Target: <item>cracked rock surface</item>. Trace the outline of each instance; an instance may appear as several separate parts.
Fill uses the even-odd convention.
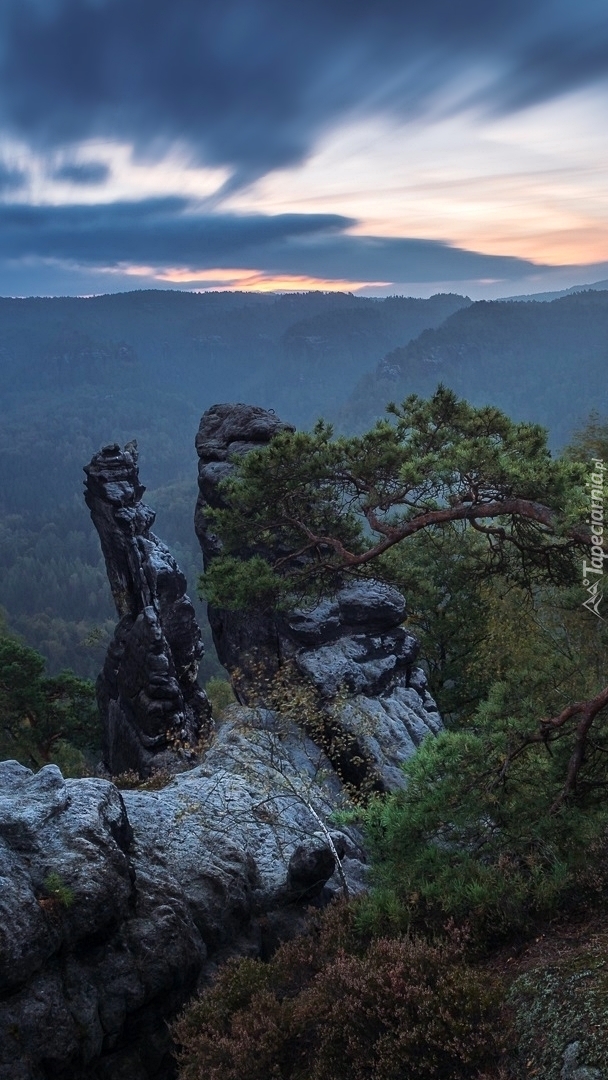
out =
[[[330,825],[330,814],[342,804],[342,785],[329,763],[297,726],[269,712],[234,706],[227,715],[201,765],[178,775],[160,791],[124,790],[102,779],[64,780],[56,766],[49,765],[36,774],[15,762],[0,763],[0,1080],[166,1080],[174,1074],[167,1022],[227,955],[267,955],[279,941],[303,928],[309,903],[325,903],[342,888],[334,851],[351,894],[365,887],[365,861],[357,834]]]

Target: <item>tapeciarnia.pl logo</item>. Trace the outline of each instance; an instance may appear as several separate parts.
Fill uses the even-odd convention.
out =
[[[604,571],[604,560],[608,555],[604,550],[604,483],[605,465],[602,459],[592,459],[594,468],[586,485],[589,489],[589,517],[588,522],[591,526],[592,542],[590,564],[584,559],[582,564],[583,584],[586,588],[588,595],[582,606],[590,611],[599,618],[604,619],[598,608],[603,599],[602,579]]]

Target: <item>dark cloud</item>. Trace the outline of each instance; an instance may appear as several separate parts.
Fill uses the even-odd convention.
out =
[[[159,152],[174,139],[185,140],[198,160],[234,167],[238,182],[302,158],[318,134],[342,114],[359,109],[384,109],[407,115],[419,110],[449,79],[481,64],[490,76],[483,103],[491,110],[514,109],[604,76],[608,71],[608,21],[605,5],[597,0],[402,0],[178,0],[3,0],[0,16],[0,117],[15,133],[48,147],[94,135],[128,138],[143,153]]]
[[[55,169],[52,174],[54,179],[66,181],[79,185],[93,185],[102,183],[109,177],[110,171],[109,167],[103,162],[92,162],[83,163],[66,163]]]
[[[530,103],[547,99],[604,78],[608,75],[608,7],[601,26],[583,25],[570,37],[556,32],[550,27],[540,41],[534,42],[515,59],[509,70],[495,80],[493,97],[487,103],[493,112],[506,113],[524,107]]]
[[[202,267],[240,265],[235,260],[244,258],[271,245],[294,241],[306,234],[321,233],[326,236],[353,223],[350,219],[337,215],[286,214],[278,216],[201,214],[192,209],[186,200],[176,197],[147,199],[140,202],[115,202],[111,204],[46,206],[23,204],[0,204],[0,234],[2,238],[2,255],[7,258],[39,257],[78,261],[83,264],[112,265],[120,262],[137,263],[145,262],[157,266],[182,265]]]
[[[297,274],[354,281],[458,281],[483,278],[516,279],[536,269],[532,263],[521,259],[479,254],[432,241],[354,236],[344,232],[354,222],[338,215],[243,215],[201,214],[180,198],[164,198],[132,203],[118,203],[90,206],[56,206],[0,205],[0,229],[3,259],[13,261],[54,259],[87,267],[113,267],[121,264],[202,269],[243,267],[275,274]]]
[[[268,244],[262,253],[265,267],[273,272],[295,272],[329,278],[343,278],[348,280],[401,282],[460,281],[479,279],[494,279],[507,280],[519,278],[536,268],[530,261],[514,257],[486,255],[430,240],[349,235],[325,236],[321,234],[307,238],[295,237],[286,242]]]

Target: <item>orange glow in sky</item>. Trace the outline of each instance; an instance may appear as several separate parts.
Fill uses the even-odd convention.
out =
[[[380,295],[465,291],[476,300],[608,282],[608,0],[485,0],[424,0],[282,4],[272,0],[225,0],[218,4],[178,0],[0,0],[0,290],[58,294],[111,288],[234,289],[261,291],[343,290]],[[140,7],[147,9],[142,33]]]
[[[577,92],[506,117],[482,117],[472,110],[453,115],[441,114],[402,124],[383,118],[354,121],[326,134],[306,161],[289,169],[272,171],[249,188],[234,195],[225,205],[241,212],[267,212],[340,213],[357,219],[356,234],[431,239],[487,254],[515,256],[546,264],[586,264],[608,260],[608,137],[606,94],[595,89]]]
[[[372,287],[382,288],[388,286],[391,282],[383,281],[356,281],[345,279],[328,279],[303,275],[274,274],[253,269],[233,268],[220,268],[199,270],[181,267],[165,268],[161,269],[148,266],[138,266],[130,265],[105,271],[111,273],[123,273],[129,276],[143,277],[166,283],[190,284],[194,287],[199,286],[215,291],[228,290],[267,292],[300,292],[312,290],[344,292],[355,292],[363,288]]]

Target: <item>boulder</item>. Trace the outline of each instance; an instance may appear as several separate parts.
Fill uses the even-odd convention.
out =
[[[344,888],[336,869],[335,852],[351,895],[365,887],[365,860],[357,832],[333,827],[330,815],[344,803],[341,784],[330,763],[299,726],[265,710],[249,710],[233,706],[199,766],[175,776],[162,790],[119,790],[102,779],[65,780],[54,765],[35,774],[15,762],[0,763],[0,1080],[165,1080],[174,1074],[167,1023],[197,987],[205,985],[220,961],[231,955],[263,956],[305,926],[307,906],[326,903]]]
[[[95,1077],[99,1056],[118,1059],[117,1049],[132,1037],[131,1020],[147,1028],[141,1047],[152,1038],[153,1026],[182,1003],[193,989],[205,955],[204,945],[180,890],[164,867],[136,867],[129,853],[132,833],[121,794],[111,783],[100,779],[64,780],[56,766],[49,765],[36,774],[12,761],[0,764],[0,1077],[4,1080],[48,1080],[65,1077]],[[167,1044],[159,1052],[168,1055]]]
[[[578,1064],[580,1049],[580,1043],[578,1041],[568,1044],[563,1055],[563,1067],[560,1074],[560,1080],[603,1080],[603,1073],[598,1069]]]

